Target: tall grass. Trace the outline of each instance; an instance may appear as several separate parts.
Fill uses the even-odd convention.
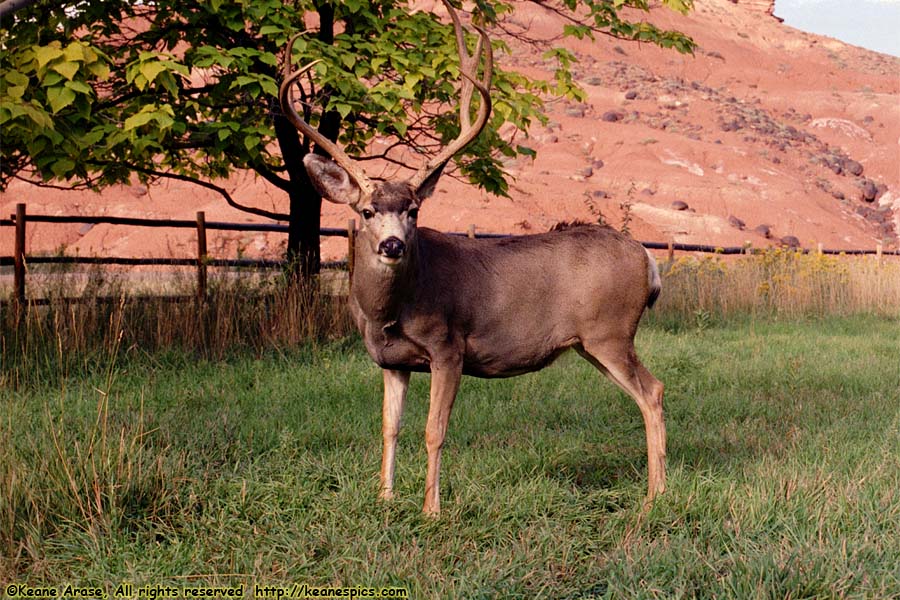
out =
[[[90,371],[98,361],[115,354],[117,358],[176,350],[188,352],[205,359],[220,359],[232,352],[247,350],[260,352],[346,336],[352,328],[344,297],[328,293],[318,281],[304,282],[282,277],[268,280],[253,276],[220,278],[211,280],[207,297],[201,301],[193,297],[191,282],[181,282],[182,295],[162,297],[133,296],[120,286],[104,284],[102,271],[91,276],[97,282],[78,288],[74,294],[63,277],[47,294],[48,304],[33,304],[18,312],[12,302],[6,305],[0,323],[0,387],[18,388]]]
[[[679,319],[712,316],[727,317],[740,315],[761,316],[812,316],[867,314],[900,317],[900,259],[887,257],[880,261],[874,257],[858,257],[804,253],[782,249],[771,249],[753,255],[727,260],[715,255],[702,258],[688,256],[660,264],[663,278],[663,292],[657,307],[662,315]]]

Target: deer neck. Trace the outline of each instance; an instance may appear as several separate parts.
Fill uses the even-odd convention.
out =
[[[358,260],[351,280],[351,294],[368,321],[380,328],[389,327],[399,320],[403,306],[412,299],[415,290],[418,268],[418,254],[416,245],[412,244],[408,255],[400,264],[393,266],[383,264],[375,254],[367,254],[363,260]]]

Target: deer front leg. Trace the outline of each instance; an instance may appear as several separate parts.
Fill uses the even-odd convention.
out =
[[[384,369],[383,374],[384,383],[383,422],[382,428],[383,438],[383,452],[380,476],[381,484],[380,498],[387,500],[393,499],[393,484],[394,480],[396,448],[410,377],[409,372]]]
[[[437,516],[440,511],[440,488],[439,484],[441,453],[445,439],[452,407],[460,384],[461,374],[461,362],[451,364],[436,365],[432,362],[432,373],[429,414],[427,419],[425,437],[427,456],[427,467],[425,497],[423,510],[427,515]]]

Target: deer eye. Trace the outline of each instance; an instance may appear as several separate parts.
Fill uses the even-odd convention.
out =
[[[408,217],[414,220],[418,218],[418,212],[419,212],[417,208],[412,208],[408,210]]]
[[[367,220],[371,219],[374,215],[373,211],[369,209],[362,209],[361,213],[364,219]]]

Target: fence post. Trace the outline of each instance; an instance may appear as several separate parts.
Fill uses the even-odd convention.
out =
[[[356,223],[355,219],[349,219],[347,225],[348,249],[348,264],[349,280],[352,281],[352,277],[355,265],[355,249],[356,227]]]
[[[26,304],[25,277],[25,250],[26,228],[26,206],[23,202],[16,205],[15,224],[14,257],[14,292],[17,305],[17,314],[21,316],[25,310]]]
[[[474,224],[470,224],[468,228],[467,236],[471,239],[475,239],[475,233],[476,227]]]
[[[881,267],[883,264],[883,242],[879,241],[876,245],[876,254],[878,266]]]
[[[817,242],[817,254],[821,256],[822,255],[823,255],[824,246],[823,243],[819,242],[818,244]]]
[[[669,238],[667,245],[667,260],[670,264],[674,259],[674,238]]]
[[[197,235],[197,294],[198,300],[205,300],[207,293],[207,242],[205,218],[205,211],[200,211],[196,213]]]

